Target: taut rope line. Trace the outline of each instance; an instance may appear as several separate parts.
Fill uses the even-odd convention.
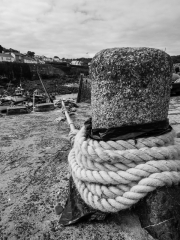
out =
[[[142,138],[137,139],[136,142],[133,140],[122,141],[124,140],[102,142],[90,139],[86,139],[86,130],[83,126],[77,134],[77,130],[71,132],[70,136],[72,137],[76,134],[73,147],[69,154],[68,159],[74,181],[77,188],[83,200],[89,205],[94,208],[104,212],[115,212],[129,208],[149,193],[157,188],[165,185],[170,186],[173,184],[178,184],[180,181],[180,145],[175,143],[175,135],[174,131],[156,137]]]

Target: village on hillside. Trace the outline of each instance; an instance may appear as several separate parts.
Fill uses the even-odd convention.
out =
[[[0,45],[0,62],[7,62],[26,63],[40,64],[57,63],[67,63],[67,65],[73,65],[82,66],[86,66],[90,64],[90,58],[86,59],[67,59],[63,58],[61,59],[57,56],[52,57],[47,57],[43,55],[35,55],[35,53],[30,51],[29,51],[26,53],[22,53],[19,51],[12,49],[13,48],[7,49],[5,48]]]

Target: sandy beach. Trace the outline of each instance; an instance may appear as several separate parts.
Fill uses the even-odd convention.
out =
[[[58,123],[54,120],[61,115],[61,110],[58,108],[53,111],[18,115],[4,116],[0,118],[0,174],[1,178],[0,185],[0,210],[1,214],[0,223],[0,239],[5,240],[28,239],[32,240],[37,239],[79,239],[77,240],[86,239],[110,239],[123,239],[124,235],[130,239],[138,239],[143,232],[135,232],[139,228],[129,228],[133,233],[128,233],[128,222],[118,225],[111,222],[107,224],[80,224],[69,227],[63,227],[58,224],[59,217],[55,212],[54,208],[57,202],[63,207],[66,201],[68,192],[68,183],[69,173],[67,161],[68,154],[71,147],[68,138],[69,128],[66,121]],[[180,96],[176,96],[171,98],[169,113],[169,119],[172,126],[177,132],[180,132]],[[86,119],[91,116],[90,104],[86,103],[80,103],[74,116],[72,117],[77,128],[81,127]],[[60,99],[65,96],[59,96]]]

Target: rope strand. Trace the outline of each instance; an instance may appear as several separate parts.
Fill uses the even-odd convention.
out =
[[[161,136],[137,139],[137,143],[133,140],[122,141],[124,140],[102,142],[104,141],[95,141],[91,139],[86,139],[86,134],[84,127],[74,134],[75,135],[73,149],[69,152],[68,160],[71,170],[73,179],[78,190],[83,200],[89,205],[94,208],[104,212],[115,212],[129,208],[149,193],[157,188],[165,185],[170,186],[173,184],[178,184],[180,181],[180,145],[174,143],[175,137],[175,132],[172,131]],[[73,133],[71,133],[71,138],[73,137]]]

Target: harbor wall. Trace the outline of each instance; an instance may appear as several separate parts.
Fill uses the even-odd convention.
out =
[[[13,81],[20,79],[20,78],[25,79],[32,80],[37,79],[37,69],[43,78],[48,78],[55,77],[61,75],[65,75],[64,71],[60,69],[54,68],[52,65],[48,64],[31,64],[25,63],[5,62],[1,62],[0,65],[0,79],[6,78]]]
[[[63,94],[76,93],[78,92],[78,88],[79,76],[82,73],[87,76],[88,72],[88,68],[83,66],[68,66],[65,64],[58,63],[52,64],[38,64],[16,63],[4,62],[0,64],[0,85],[10,93],[13,93],[16,87],[21,83],[23,88],[31,93],[36,89],[40,89],[40,90],[44,91],[38,76],[37,73],[37,69],[49,93]]]

